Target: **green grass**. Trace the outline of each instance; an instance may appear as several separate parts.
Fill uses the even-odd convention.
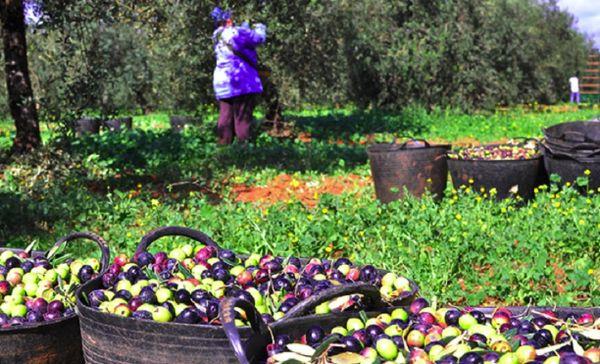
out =
[[[371,186],[338,196],[323,195],[315,208],[308,208],[297,202],[281,202],[268,207],[234,202],[229,197],[230,183],[265,184],[279,173],[290,173],[301,179],[315,179],[325,175],[370,174],[364,145],[360,143],[372,134],[374,139],[389,140],[394,136],[408,135],[430,139],[486,142],[519,136],[539,136],[541,128],[558,122],[596,117],[599,109],[572,111],[534,112],[518,109],[486,115],[465,115],[452,112],[426,112],[414,107],[400,113],[313,110],[286,114],[287,118],[295,120],[297,131],[312,134],[312,142],[306,143],[260,135],[251,146],[220,147],[215,144],[213,132],[214,115],[203,125],[178,134],[169,132],[166,113],[135,118],[136,132],[102,135],[64,142],[46,130],[48,145],[32,156],[8,158],[0,166],[0,239],[12,246],[24,246],[34,239],[40,241],[40,247],[48,247],[54,239],[72,230],[92,230],[106,237],[115,251],[132,252],[143,234],[161,225],[185,225],[205,231],[223,246],[243,252],[257,251],[304,256],[328,256],[338,252],[360,261],[396,270],[415,279],[426,296],[458,304],[478,303],[600,305],[600,254],[597,247],[600,242],[593,232],[600,230],[600,198],[597,193],[582,197],[569,188],[561,192],[555,187],[540,191],[534,201],[521,207],[510,201],[498,203],[464,191],[455,194],[449,189],[447,198],[439,204],[430,199],[408,199],[384,206],[374,201]],[[201,191],[172,191],[182,181],[195,183]],[[162,239],[155,249],[172,247],[176,242],[171,239]],[[11,141],[5,136],[0,138],[0,144],[4,149]],[[8,125],[0,123],[0,135],[5,135]],[[217,202],[207,191],[219,194],[223,200]]]

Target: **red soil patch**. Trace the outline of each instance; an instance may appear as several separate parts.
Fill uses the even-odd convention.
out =
[[[292,200],[299,201],[308,207],[315,207],[321,194],[332,194],[337,195],[347,192],[355,192],[360,188],[371,184],[371,177],[364,177],[352,174],[345,176],[327,176],[314,180],[309,181],[299,180],[287,174],[281,174],[276,177],[265,186],[258,186],[236,185],[232,186],[232,198],[237,202],[257,202],[268,205],[280,201],[285,201]]]

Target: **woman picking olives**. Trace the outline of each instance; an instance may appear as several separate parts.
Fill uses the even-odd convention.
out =
[[[213,84],[216,96],[219,101],[219,117],[217,125],[217,133],[220,144],[231,144],[235,133],[240,142],[246,142],[250,137],[250,129],[255,100],[255,95],[262,93],[263,88],[258,71],[256,47],[266,41],[266,26],[262,24],[256,24],[251,28],[246,22],[240,26],[235,26],[231,17],[231,13],[216,7],[210,14],[217,27],[213,34],[213,40],[215,45],[216,65],[214,73]]]

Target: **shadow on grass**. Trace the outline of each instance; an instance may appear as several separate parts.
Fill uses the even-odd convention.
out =
[[[393,133],[398,135],[411,136],[423,134],[428,128],[427,121],[428,117],[426,111],[423,109],[411,107],[399,112],[376,110],[354,111],[350,112],[344,111],[331,111],[324,115],[306,116],[296,116],[292,115],[288,118],[294,122],[298,130],[310,133],[313,139],[333,139],[350,140],[353,135],[365,135],[377,133]]]

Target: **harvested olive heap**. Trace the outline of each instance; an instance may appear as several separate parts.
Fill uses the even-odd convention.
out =
[[[537,142],[532,140],[526,143],[518,143],[510,142],[506,144],[480,146],[460,149],[449,152],[448,157],[452,159],[467,160],[526,160],[538,157],[540,153]]]
[[[218,250],[211,246],[185,244],[169,252],[159,252],[155,254],[144,252],[130,260],[126,255],[118,255],[102,278],[103,288],[91,291],[87,297],[89,305],[103,312],[128,317],[165,322],[174,322],[190,324],[218,324],[219,301],[224,297],[241,297],[253,303],[265,321],[270,322],[282,318],[287,312],[301,301],[330,287],[357,282],[367,282],[379,286],[382,297],[386,300],[392,301],[403,293],[411,290],[410,281],[393,273],[383,274],[371,265],[357,267],[344,257],[333,261],[314,259],[303,265],[300,259],[292,257],[285,259],[268,255],[263,256],[252,254],[243,260],[230,250]],[[351,295],[323,303],[315,309],[316,313],[321,314],[348,309],[360,309],[363,303],[359,295]]]
[[[408,312],[401,308],[368,319],[362,312],[360,318],[349,318],[344,326],[338,326],[327,332],[318,325],[309,328],[301,338],[291,338],[287,335],[277,335],[267,349],[269,356],[268,363],[358,363],[402,363],[479,364],[488,363],[511,364],[537,363],[550,364],[588,364],[600,362],[600,320],[595,321],[591,314],[572,315],[561,319],[552,311],[533,312],[526,316],[515,316],[508,309],[499,308],[487,316],[475,309],[433,308],[422,297],[413,302]]]
[[[7,250],[0,253],[0,328],[7,328],[44,322],[48,322],[74,315],[74,291],[79,285],[95,277],[100,266],[99,260],[92,258],[83,260],[73,260],[58,264],[43,257],[31,258],[28,253],[24,251],[16,253]]]

